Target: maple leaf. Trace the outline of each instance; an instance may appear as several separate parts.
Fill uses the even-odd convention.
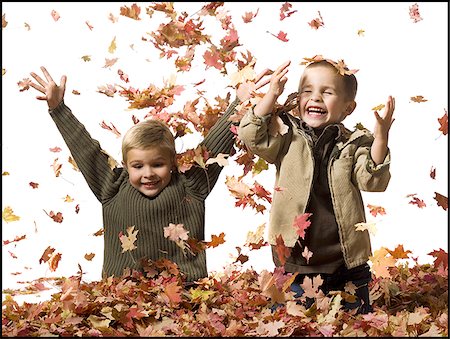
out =
[[[443,209],[447,211],[448,209],[448,197],[447,197],[436,192],[435,191],[435,195],[434,199],[437,201],[437,205],[442,207]]]
[[[242,17],[244,23],[248,23],[252,22],[253,19],[258,15],[259,9],[259,7],[255,13],[251,12],[245,12],[245,13]]]
[[[164,288],[164,292],[165,296],[167,296],[170,302],[170,304],[177,304],[181,302],[182,300],[181,295],[181,291],[182,287],[178,285],[178,282],[174,281],[176,282],[171,282],[165,285]]]
[[[304,213],[295,217],[293,223],[293,227],[295,228],[296,232],[300,237],[300,238],[305,239],[305,231],[311,224],[311,222],[307,219],[313,214],[311,213]]]
[[[382,246],[381,248],[375,251],[373,256],[369,256],[369,259],[372,263],[371,271],[373,272],[376,277],[380,277],[389,278],[390,274],[388,268],[396,265],[396,259],[392,256],[386,256],[390,255],[388,250]]]
[[[288,42],[290,40],[288,39],[287,38],[287,33],[286,33],[282,31],[278,31],[280,32],[276,35],[270,32],[271,31],[265,31],[268,33],[280,40],[284,42]]]
[[[56,214],[52,211],[51,210],[48,214],[44,209],[44,211],[49,217],[53,219],[53,221],[58,223],[62,223],[63,219],[62,213],[61,212],[57,212]]]
[[[311,279],[309,276],[305,276],[304,280],[302,281],[304,282],[299,285],[303,288],[304,292],[303,296],[311,298],[316,298],[322,296],[323,296],[323,292],[318,288],[323,284],[324,281],[320,275],[320,274],[315,276]]]
[[[286,263],[286,259],[291,256],[291,250],[290,248],[285,246],[284,241],[284,240],[281,235],[278,235],[276,238],[276,252],[280,261],[281,265],[283,265]]]
[[[29,89],[30,87],[31,79],[27,78],[25,78],[21,81],[20,81],[17,83],[19,87],[19,91],[22,92]]]
[[[435,250],[427,254],[432,256],[436,258],[434,261],[434,265],[435,267],[439,267],[442,263],[442,265],[444,269],[448,268],[448,253],[444,250],[440,248],[439,250]]]
[[[422,96],[423,95],[419,95],[417,96],[412,97],[409,99],[413,102],[415,102],[419,103],[429,101]]]
[[[409,7],[409,15],[411,19],[412,21],[413,19],[413,23],[416,23],[424,19],[420,16],[419,7],[417,3],[416,3]]]
[[[207,68],[212,67],[214,67],[219,70],[222,70],[223,66],[223,63],[219,61],[220,57],[219,51],[215,50],[214,51],[206,50],[203,56]]]
[[[296,10],[290,10],[292,6],[289,2],[286,2],[281,6],[280,11],[280,21],[284,20],[285,18],[289,17],[294,13],[298,11]]]
[[[6,223],[20,220],[20,217],[16,215],[13,214],[13,211],[11,207],[10,206],[6,206],[3,211],[2,214],[2,218]]]
[[[131,251],[137,248],[134,243],[137,239],[137,234],[139,230],[134,231],[135,226],[129,226],[128,228],[127,226],[127,231],[128,235],[127,236],[121,233],[123,232],[119,232],[119,238],[121,242],[122,252],[123,253],[127,251]]]
[[[308,23],[310,26],[312,28],[317,30],[320,27],[324,26],[324,23],[319,10],[318,13],[319,17],[315,19]]]
[[[394,251],[387,249],[390,254],[391,254],[393,258],[398,259],[407,259],[409,258],[408,253],[412,253],[412,252],[408,250],[404,251],[403,245],[398,244]]]
[[[445,114],[440,118],[437,119],[440,125],[439,129],[438,130],[442,132],[443,135],[447,135],[448,133],[448,115],[447,110],[445,110]]]
[[[80,58],[85,62],[87,62],[91,61],[91,56],[89,55],[85,55]]]
[[[240,70],[234,73],[229,76],[231,81],[230,86],[234,88],[235,87],[239,84],[254,80],[256,76],[256,72],[254,70],[254,63],[252,63],[247,65]]]
[[[384,207],[368,204],[367,206],[369,209],[371,214],[375,217],[376,217],[378,213],[380,215],[385,215],[386,213]]]

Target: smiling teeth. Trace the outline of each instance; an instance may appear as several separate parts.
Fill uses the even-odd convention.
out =
[[[306,110],[310,113],[312,113],[325,114],[326,112],[326,111],[320,108],[317,108],[311,107]]]

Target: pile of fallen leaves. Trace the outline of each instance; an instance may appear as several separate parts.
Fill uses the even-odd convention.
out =
[[[185,283],[176,265],[166,260],[160,260],[149,265],[143,273],[129,271],[119,278],[111,278],[87,283],[82,280],[82,272],[69,278],[52,278],[51,283],[59,290],[44,302],[18,304],[12,296],[25,293],[17,290],[2,291],[7,294],[2,306],[2,336],[394,336],[448,336],[448,266],[431,264],[401,263],[389,268],[389,277],[375,277],[369,286],[374,312],[364,315],[357,315],[352,311],[343,311],[341,301],[352,297],[351,290],[331,292],[326,296],[316,286],[319,279],[305,280],[303,296],[295,298],[289,286],[295,276],[279,270],[258,272],[237,266],[231,266],[219,275],[213,275],[192,283]],[[34,287],[41,290],[49,280],[34,281]],[[307,309],[305,305],[306,297],[315,298],[314,303]]]

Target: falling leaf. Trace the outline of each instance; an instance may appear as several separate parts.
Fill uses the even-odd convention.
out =
[[[427,254],[432,256],[436,258],[434,261],[434,265],[435,267],[439,267],[442,263],[442,265],[445,270],[448,266],[448,253],[444,250],[440,248],[439,250],[435,250]]]
[[[368,203],[367,208],[369,208],[371,215],[375,217],[379,214],[380,215],[385,215],[386,213],[385,208],[381,206],[377,206],[369,204]]]
[[[108,48],[108,52],[112,54],[116,51],[117,46],[116,45],[116,37],[114,37],[110,44],[110,46]]]
[[[217,236],[213,234],[211,236],[211,241],[209,242],[207,242],[208,247],[214,248],[224,243],[225,243],[225,233],[223,232],[221,232],[219,236]]]
[[[400,244],[394,249],[396,250],[392,251],[388,249],[387,250],[392,256],[393,258],[398,259],[407,259],[409,258],[408,254],[413,252],[409,251],[411,250],[404,250],[403,245],[400,245]]]
[[[385,106],[384,104],[381,104],[372,108],[373,111],[378,111],[382,110]]]
[[[119,238],[121,242],[122,249],[122,253],[126,252],[127,251],[131,251],[137,248],[134,243],[137,239],[137,234],[139,230],[134,231],[134,226],[129,226],[128,228],[127,226],[127,231],[128,235],[127,236],[122,234],[122,232],[119,233]]]
[[[409,15],[410,17],[413,21],[413,23],[416,23],[424,19],[420,16],[419,7],[417,3],[416,3],[409,7]]]
[[[60,177],[59,176],[61,173],[62,164],[58,163],[58,159],[60,158],[56,158],[55,160],[54,158],[53,164],[49,166],[52,167],[56,177]]]
[[[79,168],[75,161],[72,157],[73,156],[69,156],[68,161],[72,166],[72,169],[78,172],[80,172]]]
[[[51,210],[48,214],[44,209],[44,211],[49,217],[53,219],[53,221],[58,223],[62,223],[63,219],[64,219],[62,214],[61,212],[57,212],[56,214],[52,211]]]
[[[447,197],[436,192],[435,191],[435,195],[434,199],[437,201],[437,205],[441,207],[445,210],[447,211],[448,209],[448,197]]]
[[[296,10],[290,10],[292,6],[293,5],[288,2],[286,2],[281,6],[280,11],[280,21],[284,20],[285,18],[289,17],[294,13],[298,11]]]
[[[113,66],[118,60],[118,58],[115,58],[111,59],[105,58],[105,66],[104,64],[103,68],[109,68]]]
[[[139,17],[139,16],[141,9],[140,7],[135,4],[134,4],[130,7],[126,6],[120,7],[120,15],[128,17],[135,20],[141,20]]]
[[[19,91],[22,92],[29,89],[30,87],[31,80],[29,78],[25,78],[21,81],[20,81],[17,83],[19,87]]]
[[[272,33],[269,31],[266,32],[268,33],[280,40],[284,42],[288,42],[290,40],[288,39],[287,38],[287,33],[286,33],[282,31],[278,31],[280,32],[276,35]]]
[[[8,176],[11,174],[7,171],[3,171],[5,172],[2,172],[2,176]]]
[[[92,61],[91,60],[91,56],[89,55],[85,55],[81,57],[82,60],[86,62]]]
[[[416,194],[408,194],[407,197],[411,197],[413,199],[408,203],[411,204],[418,206],[416,207],[422,208],[426,207],[426,203],[423,200],[416,197]]]
[[[364,36],[365,32],[365,30],[363,29],[359,29],[357,32],[358,36]]]
[[[68,195],[66,195],[65,199],[64,197],[64,202],[69,202],[69,203],[74,201],[74,199]]]
[[[11,207],[10,206],[6,206],[3,211],[2,214],[2,219],[7,223],[20,220],[20,217],[16,215],[13,214],[13,211]]]
[[[445,110],[445,114],[440,118],[438,118],[438,123],[439,121],[440,126],[438,130],[442,132],[444,136],[448,134],[448,117],[447,110]]]
[[[317,30],[319,28],[324,26],[323,18],[322,17],[320,11],[318,11],[318,13],[319,17],[315,19],[308,23],[310,26],[312,28]]]
[[[430,172],[430,178],[435,180],[436,174],[436,168],[432,166]]]
[[[6,14],[2,14],[2,29],[6,28],[7,24],[8,26],[8,21],[6,21]]]
[[[88,261],[93,261],[91,260],[95,257],[95,253],[86,253],[84,256],[84,258]]]
[[[415,102],[419,103],[429,101],[422,96],[423,95],[419,95],[417,96],[412,97],[409,99],[413,102]]]
[[[59,14],[56,10],[52,10],[51,13],[51,15],[55,22],[59,20],[60,19],[60,15]]]
[[[226,158],[230,155],[226,154],[219,153],[215,158],[210,158],[206,161],[206,165],[210,165],[211,164],[216,163],[222,167],[226,166],[228,165],[228,161]]]
[[[372,222],[368,222],[370,223],[358,223],[354,225],[357,232],[358,231],[363,231],[367,230],[370,234],[375,235],[376,235],[377,229],[376,227],[376,223]]]
[[[91,30],[92,31],[94,27],[91,25],[89,21],[85,21],[85,23],[88,27],[90,31]]]
[[[41,263],[46,262],[50,259],[52,255],[55,250],[55,249],[49,246],[44,250],[44,251],[40,259],[39,260],[40,265]]]
[[[248,23],[252,22],[254,18],[258,15],[259,9],[259,7],[255,13],[251,12],[245,12],[245,13],[242,17],[244,23]]]
[[[249,64],[240,70],[230,75],[230,86],[234,88],[239,84],[254,80],[256,76],[256,72],[254,70],[254,66],[253,64]]]
[[[33,189],[37,189],[39,186],[39,184],[34,182],[30,182],[29,184]]]

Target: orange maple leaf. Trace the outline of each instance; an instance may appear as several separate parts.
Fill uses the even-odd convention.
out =
[[[392,251],[388,249],[387,250],[392,256],[393,258],[398,259],[407,259],[409,258],[408,254],[413,252],[409,251],[411,250],[404,250],[403,245],[398,244],[394,251]]]
[[[211,241],[209,242],[207,242],[208,247],[210,247],[214,248],[220,245],[221,244],[225,243],[225,241],[224,236],[225,238],[225,233],[223,232],[221,232],[219,236],[214,235],[211,235]]]
[[[375,217],[378,215],[376,214],[385,215],[386,213],[384,207],[368,204],[367,206],[369,209],[371,214]]]

